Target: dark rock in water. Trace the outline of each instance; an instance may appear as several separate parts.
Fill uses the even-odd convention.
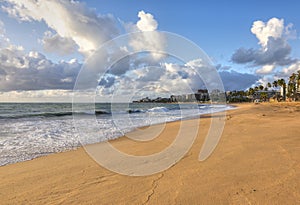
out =
[[[97,115],[106,114],[110,114],[110,113],[106,111],[96,110],[95,113]]]
[[[127,112],[131,114],[132,113],[139,113],[143,111],[136,109],[138,110],[128,110]]]

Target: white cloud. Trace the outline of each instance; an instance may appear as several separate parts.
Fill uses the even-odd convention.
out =
[[[57,34],[53,34],[49,31],[48,31],[46,32],[45,32],[44,36],[41,42],[45,51],[51,53],[57,53],[60,55],[67,55],[73,53],[77,50],[77,46],[73,39],[69,38],[64,38],[60,36]]]
[[[265,50],[270,37],[274,37],[272,38],[277,39],[282,38],[283,33],[285,28],[284,23],[284,19],[272,18],[267,22],[259,21],[255,21],[252,26],[251,31],[254,35],[255,34],[259,41],[259,43]]]
[[[261,69],[256,70],[256,73],[259,74],[266,74],[270,73],[274,70],[275,66],[276,65],[265,65],[260,68]]]
[[[10,40],[8,37],[7,39],[5,27],[3,22],[0,20],[0,48],[1,48],[5,47],[10,46]]]
[[[289,39],[295,38],[296,32],[293,28],[292,24],[285,25],[284,19],[272,18],[266,22],[260,21],[255,21],[252,26],[251,31],[257,38],[261,48],[257,49],[249,48],[251,49],[239,48],[232,56],[232,61],[236,63],[243,64],[249,63],[256,68],[256,72],[260,77],[256,83],[265,84],[274,80],[284,78],[288,78],[293,72],[297,72],[300,68],[300,63],[299,59],[292,59],[290,55],[292,49],[288,42]]]
[[[7,4],[2,7],[7,13],[21,21],[37,21],[44,22],[54,33],[46,32],[41,41],[46,52],[55,52],[62,55],[71,53],[76,49],[76,45],[83,54],[89,54],[105,42],[118,34],[117,24],[114,17],[110,15],[99,15],[90,9],[86,8],[84,4],[76,1],[58,0],[46,0],[42,1],[24,0],[6,0]],[[21,62],[15,62],[16,68],[11,64],[7,65],[3,73],[6,72],[6,81],[2,85],[6,90],[35,89],[69,89],[74,81],[75,76],[61,75],[56,76],[52,73],[57,73],[57,69],[63,69],[60,67],[67,67],[71,64],[53,63],[44,56],[35,52],[26,53],[22,52],[16,56],[11,55],[13,60]],[[136,24],[132,24],[128,31],[152,31],[152,33],[147,33],[143,34],[138,38],[133,37],[129,43],[134,51],[147,50],[154,51],[158,50],[163,52],[164,46],[164,37],[156,31],[158,24],[152,14],[141,11],[138,14],[139,19]],[[128,57],[113,65],[109,72],[111,76],[100,83],[106,87],[110,87],[115,83],[114,79],[118,76],[122,76],[131,69],[129,62],[138,63]],[[159,61],[164,55],[155,52],[150,54],[146,60],[151,64]],[[110,55],[121,56],[128,53],[128,48],[120,48],[120,50]],[[26,73],[21,73],[16,67],[25,67]],[[10,83],[11,81],[21,79],[17,84]],[[29,75],[32,74],[32,78],[24,77]],[[53,74],[44,75],[48,72]],[[49,79],[44,79],[47,75]],[[78,68],[74,69],[78,72]]]
[[[274,66],[270,65],[263,66],[262,68],[257,70],[256,72],[259,76],[260,74],[260,79],[258,80],[258,84],[266,85],[268,81],[269,82],[273,82],[274,80],[283,79],[281,78],[288,80],[288,79],[292,73],[298,73],[296,72],[300,70],[300,62],[299,60],[287,66],[283,67],[279,70],[274,70]],[[272,73],[272,75],[269,75],[267,74]],[[265,74],[267,75],[264,75]]]
[[[231,59],[234,63],[243,64],[251,63],[249,64],[257,68],[255,73],[263,75],[267,74],[271,74],[275,72],[277,67],[290,65],[298,61],[296,59],[292,59],[290,55],[292,49],[287,40],[295,36],[296,31],[292,29],[292,24],[285,25],[283,19],[273,18],[266,22],[260,21],[255,21],[252,26],[251,31],[257,38],[261,48],[259,49],[249,48],[251,49],[240,48],[236,50]]]
[[[1,102],[34,102],[38,101],[57,102],[72,102],[72,91],[68,90],[36,90],[34,91],[16,91],[0,92],[0,96]]]
[[[0,83],[0,87],[1,91],[26,90],[34,90],[57,89],[72,89],[76,78],[78,73],[81,66],[76,60],[72,60],[69,62],[62,61],[58,63],[54,63],[50,60],[40,53],[32,51],[27,53],[21,48],[16,46],[11,45],[5,48],[0,48],[0,68],[1,66],[0,75],[1,80]]]
[[[203,67],[207,65],[207,63],[206,63],[201,59],[196,59],[192,60],[186,63],[186,66],[193,68]]]
[[[58,36],[65,39],[71,39],[79,46],[79,51],[85,54],[88,54],[92,51],[98,48],[101,44],[115,36],[119,33],[116,24],[115,18],[111,15],[97,15],[91,9],[86,8],[85,4],[77,1],[57,0],[40,0],[36,1],[32,0],[5,0],[9,4],[2,7],[7,13],[21,21],[44,21],[48,27],[56,31]]]
[[[143,10],[138,13],[138,17],[141,19],[136,24],[139,30],[142,31],[155,31],[157,29],[158,25],[157,21],[154,18],[152,14],[148,13],[145,13]]]
[[[101,87],[99,90],[99,94],[104,95],[113,95],[115,96],[120,94],[122,95],[126,94],[127,95],[133,94],[142,97],[146,92],[149,96],[154,95],[168,96],[174,94],[190,93],[198,89],[201,84],[201,80],[193,70],[192,68],[182,65],[171,63],[162,63],[159,65],[142,67],[135,69],[127,71],[127,73],[121,77],[117,77],[115,76],[113,84],[108,80],[110,76],[105,76],[101,83],[100,81]]]
[[[121,77],[115,77],[113,83],[107,81],[102,81],[102,85],[99,91],[99,95],[104,96],[116,96],[120,94],[125,95],[133,95],[138,98],[145,97],[145,96],[154,97],[158,95],[167,97],[173,94],[177,94],[190,93],[194,92],[198,89],[207,86],[214,86],[213,82],[209,82],[214,79],[209,79],[210,72],[207,73],[207,67],[208,65],[200,59],[196,59],[183,64],[185,65],[174,63],[161,63],[158,65],[143,66],[135,69],[129,70]],[[225,90],[242,90],[246,89],[254,84],[259,80],[259,76],[255,74],[251,74],[241,73],[234,71],[221,70],[219,73],[221,78],[223,81]],[[204,83],[205,80],[206,86]]]
[[[294,63],[287,67],[285,67],[281,70],[283,71],[278,74],[283,77],[288,77],[293,73],[295,73],[300,70],[300,61],[298,61]]]
[[[259,41],[259,43],[263,48],[265,50],[267,49],[267,45],[270,38],[271,37],[274,39],[279,39],[283,38],[284,39],[295,38],[296,32],[293,28],[293,24],[284,25],[284,19],[272,18],[267,22],[259,21],[255,21],[252,26],[251,31],[256,36]]]
[[[151,55],[154,61],[160,60],[160,59],[164,57],[164,54],[155,52],[156,51],[164,51],[164,46],[165,39],[162,33],[156,32],[158,25],[157,21],[154,19],[153,15],[149,13],[145,13],[143,10],[138,13],[139,21],[135,24],[130,23],[125,25],[125,27],[129,33],[132,32],[143,31],[144,32],[141,36],[140,34],[136,35],[132,33],[132,37],[130,42],[129,43],[130,46],[136,51],[144,50],[153,51]],[[147,32],[147,31],[151,31],[152,32]]]
[[[103,84],[100,93],[104,95],[118,93],[126,93],[126,91],[141,93],[141,97],[146,93],[150,96],[150,92],[158,94],[162,96],[168,96],[172,94],[192,93],[201,87],[205,87],[204,80],[206,81],[207,85],[212,86],[214,82],[208,82],[212,79],[201,79],[210,74],[207,70],[211,70],[206,67],[209,66],[199,59],[195,59],[183,65],[175,63],[161,63],[157,65],[145,66],[140,67],[136,69],[128,70],[125,75],[119,78],[115,78],[114,84],[111,84],[104,89],[104,85]],[[256,79],[251,78],[251,84],[255,83]],[[239,75],[241,81],[246,80]],[[245,78],[252,77],[250,74]],[[118,91],[115,90],[122,90],[122,92]],[[247,81],[247,85],[250,83]],[[203,74],[205,76],[200,76]],[[237,87],[239,85],[234,85]]]

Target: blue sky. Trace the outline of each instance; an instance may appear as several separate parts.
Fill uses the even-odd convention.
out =
[[[94,8],[100,13],[110,13],[125,21],[138,21],[137,14],[140,10],[144,10],[153,14],[159,23],[159,30],[173,32],[183,36],[191,40],[201,47],[207,54],[218,61],[228,62],[234,50],[240,47],[256,47],[258,43],[256,37],[249,31],[254,21],[259,20],[266,21],[274,17],[285,20],[285,22],[293,24],[295,29],[300,29],[300,13],[299,15],[300,2],[295,0],[281,1],[273,1],[247,0],[243,1],[233,0],[229,1],[215,0],[205,1],[189,0],[185,1],[137,0],[110,1],[106,0],[95,1],[92,0],[84,2]],[[298,44],[293,51],[295,56],[300,56],[300,41],[292,42]]]
[[[0,62],[3,70],[0,85],[1,99],[12,100],[21,99],[32,95],[29,101],[43,96],[46,100],[59,99],[54,96],[61,92],[63,97],[69,98],[76,75],[91,48],[83,42],[91,42],[97,47],[106,41],[128,31],[126,24],[136,28],[137,22],[144,19],[146,23],[158,23],[157,30],[172,32],[180,35],[194,42],[206,52],[218,68],[226,89],[245,89],[254,84],[265,83],[281,77],[285,78],[292,72],[300,69],[300,34],[300,16],[299,12],[300,2],[291,0],[285,1],[196,1],[122,0],[100,0],[96,1],[88,0],[78,2],[65,0],[39,1],[38,6],[30,0],[5,0],[1,3],[0,18],[2,24],[1,55],[7,57],[8,50],[18,56],[9,56],[11,62],[16,62],[12,59],[23,59],[22,62],[30,62],[27,64],[14,66],[5,62]],[[24,76],[24,70],[20,72],[20,67],[33,66],[40,66],[37,70],[41,70],[41,63],[44,73],[39,73],[34,81],[27,80]],[[83,16],[91,20],[89,25],[77,24],[71,20],[79,16]],[[252,30],[255,20],[265,24],[264,31]],[[43,79],[47,73],[63,72],[58,75],[51,76],[52,81]],[[83,28],[101,36],[98,40],[91,33],[85,36]],[[137,15],[142,9],[145,13],[142,18]],[[19,84],[8,82],[12,79],[18,80]],[[147,14],[152,15],[153,19],[147,20]],[[67,25],[67,29],[62,28],[60,24]],[[15,47],[22,46],[22,52]],[[121,76],[109,76],[115,77],[114,82]],[[37,72],[32,72],[25,75],[32,75]],[[233,80],[237,80],[235,84],[231,84]],[[276,31],[272,30],[271,22]],[[77,36],[70,35],[78,32]],[[64,14],[71,18],[64,18]],[[38,65],[32,63],[39,61]],[[60,87],[59,82],[63,82]],[[267,25],[270,20],[270,26]]]

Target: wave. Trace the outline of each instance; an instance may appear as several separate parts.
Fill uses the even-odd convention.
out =
[[[199,105],[199,109],[204,109],[210,107],[207,105]]]
[[[153,107],[153,108],[146,110],[149,112],[167,112],[170,110],[168,108],[164,107]]]
[[[96,110],[94,113],[90,112],[73,112],[69,111],[65,112],[53,112],[35,113],[30,113],[15,115],[4,115],[0,116],[0,119],[11,119],[28,118],[43,117],[47,118],[48,117],[57,117],[70,116],[75,114],[76,115],[105,115],[103,114],[107,115],[111,113],[109,112],[100,110]]]
[[[71,115],[74,113],[70,112],[49,112],[47,113],[29,113],[18,115],[5,115],[0,116],[0,119],[14,119],[23,118],[40,117],[58,117]]]

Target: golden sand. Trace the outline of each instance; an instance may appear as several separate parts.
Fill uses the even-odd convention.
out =
[[[157,174],[145,177],[133,177],[120,175],[107,170],[96,163],[86,153],[83,148],[73,151],[55,154],[28,161],[0,167],[0,204],[138,204],[274,204],[300,204],[300,103],[264,103],[256,105],[252,104],[239,105],[240,109],[233,110],[227,112],[226,125],[221,139],[216,149],[208,159],[202,162],[198,161],[198,156],[210,124],[210,116],[202,117],[200,121],[200,131],[196,140],[188,154],[179,162],[167,170]],[[161,136],[150,142],[134,142],[124,137],[112,142],[115,147],[130,154],[143,155],[159,152],[171,143],[178,130],[180,122],[168,123]]]

